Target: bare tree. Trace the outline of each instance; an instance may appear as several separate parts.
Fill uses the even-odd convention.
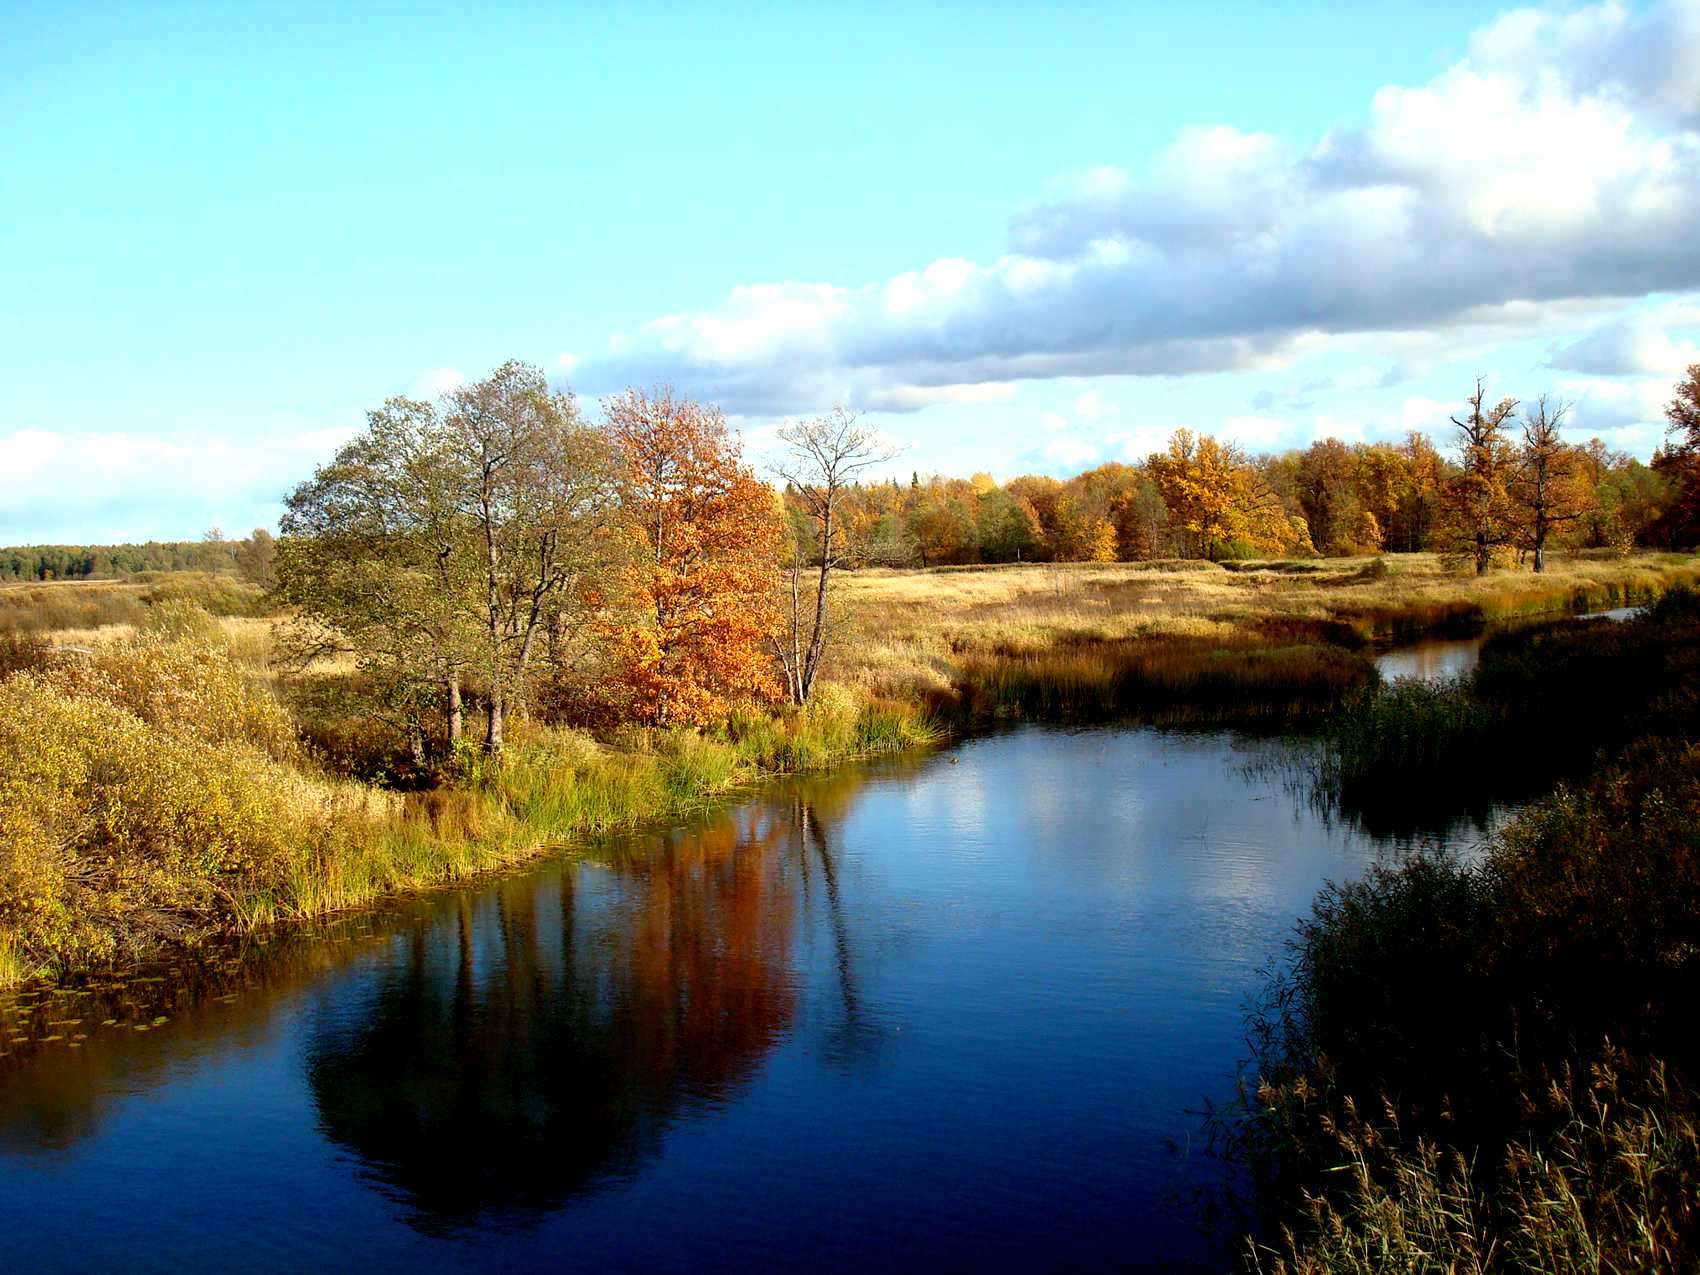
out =
[[[788,447],[788,458],[774,467],[806,517],[814,570],[812,588],[805,582],[811,565],[806,560],[801,536],[793,536],[781,633],[773,640],[791,702],[800,706],[808,701],[830,640],[831,618],[830,596],[833,572],[848,561],[849,545],[843,518],[843,494],[866,469],[894,458],[898,451],[860,423],[858,414],[841,406],[822,418],[787,423],[779,431],[779,437]]]
[[[1546,543],[1551,535],[1583,516],[1592,505],[1592,487],[1586,481],[1576,452],[1562,440],[1560,432],[1570,406],[1565,403],[1552,403],[1542,394],[1524,421],[1523,436],[1509,490],[1518,511],[1522,541],[1532,555],[1534,573],[1544,572]]]

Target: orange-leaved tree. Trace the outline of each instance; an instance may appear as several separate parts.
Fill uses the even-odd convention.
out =
[[[609,431],[622,461],[622,510],[632,545],[627,584],[629,606],[609,632],[625,708],[638,720],[655,725],[700,724],[723,716],[732,697],[773,698],[779,693],[768,642],[779,626],[775,600],[784,527],[776,494],[742,463],[740,446],[718,409],[661,391],[630,390],[604,404]]]
[[[1184,427],[1173,432],[1167,452],[1152,454],[1146,468],[1169,510],[1171,524],[1187,534],[1197,555],[1215,561],[1230,544],[1237,542],[1259,552],[1311,552],[1310,540],[1303,521],[1289,516],[1268,484],[1233,443],[1221,443],[1209,435],[1196,436]]]

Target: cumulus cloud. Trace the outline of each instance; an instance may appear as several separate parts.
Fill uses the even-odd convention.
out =
[[[1306,149],[1269,135],[1219,126],[1189,128],[1140,176],[1114,167],[1091,171],[1065,198],[1021,209],[1011,223],[1009,252],[990,263],[949,258],[871,285],[783,282],[739,287],[714,310],[665,316],[612,339],[604,353],[583,359],[577,380],[592,392],[665,379],[743,413],[813,410],[835,400],[912,411],[952,387],[1064,376],[1171,374],[1274,367],[1340,337],[1487,322],[1537,332],[1559,305],[1700,289],[1700,0],[1681,0],[1638,14],[1610,2],[1567,13],[1519,10],[1475,34],[1467,58],[1422,87],[1387,86],[1373,96],[1366,125],[1337,129]]]

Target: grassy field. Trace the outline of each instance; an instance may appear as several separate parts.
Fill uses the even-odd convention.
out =
[[[1433,555],[1234,564],[1231,568],[1200,562],[1040,565],[859,572],[845,575],[842,598],[849,631],[827,673],[833,679],[878,695],[921,699],[944,711],[1018,711],[1038,716],[1102,706],[1118,710],[1195,708],[1204,716],[1287,715],[1331,708],[1372,679],[1368,652],[1374,644],[1480,631],[1487,624],[1517,616],[1590,610],[1650,600],[1677,584],[1700,582],[1700,557],[1644,553],[1630,556],[1555,560],[1544,575],[1506,570],[1478,578]]]

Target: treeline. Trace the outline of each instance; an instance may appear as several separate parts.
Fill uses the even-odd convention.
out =
[[[247,539],[227,540],[215,528],[199,541],[106,545],[37,545],[0,548],[0,582],[46,582],[66,580],[123,579],[149,572],[233,572],[263,586],[269,586],[275,540],[267,530],[255,529]]]
[[[847,530],[861,563],[911,566],[1028,561],[1097,561],[1434,551],[1460,553],[1483,568],[1498,558],[1533,559],[1537,570],[1548,548],[1674,547],[1700,536],[1700,474],[1695,467],[1700,441],[1684,423],[1700,379],[1692,369],[1669,410],[1673,427],[1686,431],[1648,465],[1595,439],[1577,446],[1561,438],[1568,408],[1543,398],[1525,409],[1512,399],[1489,405],[1479,383],[1452,425],[1453,445],[1443,451],[1418,431],[1399,443],[1348,444],[1331,438],[1283,454],[1253,456],[1214,438],[1178,429],[1165,450],[1138,464],[1108,463],[1066,480],[1026,475],[1001,484],[985,473],[966,479],[931,476],[857,486],[846,501]]]

